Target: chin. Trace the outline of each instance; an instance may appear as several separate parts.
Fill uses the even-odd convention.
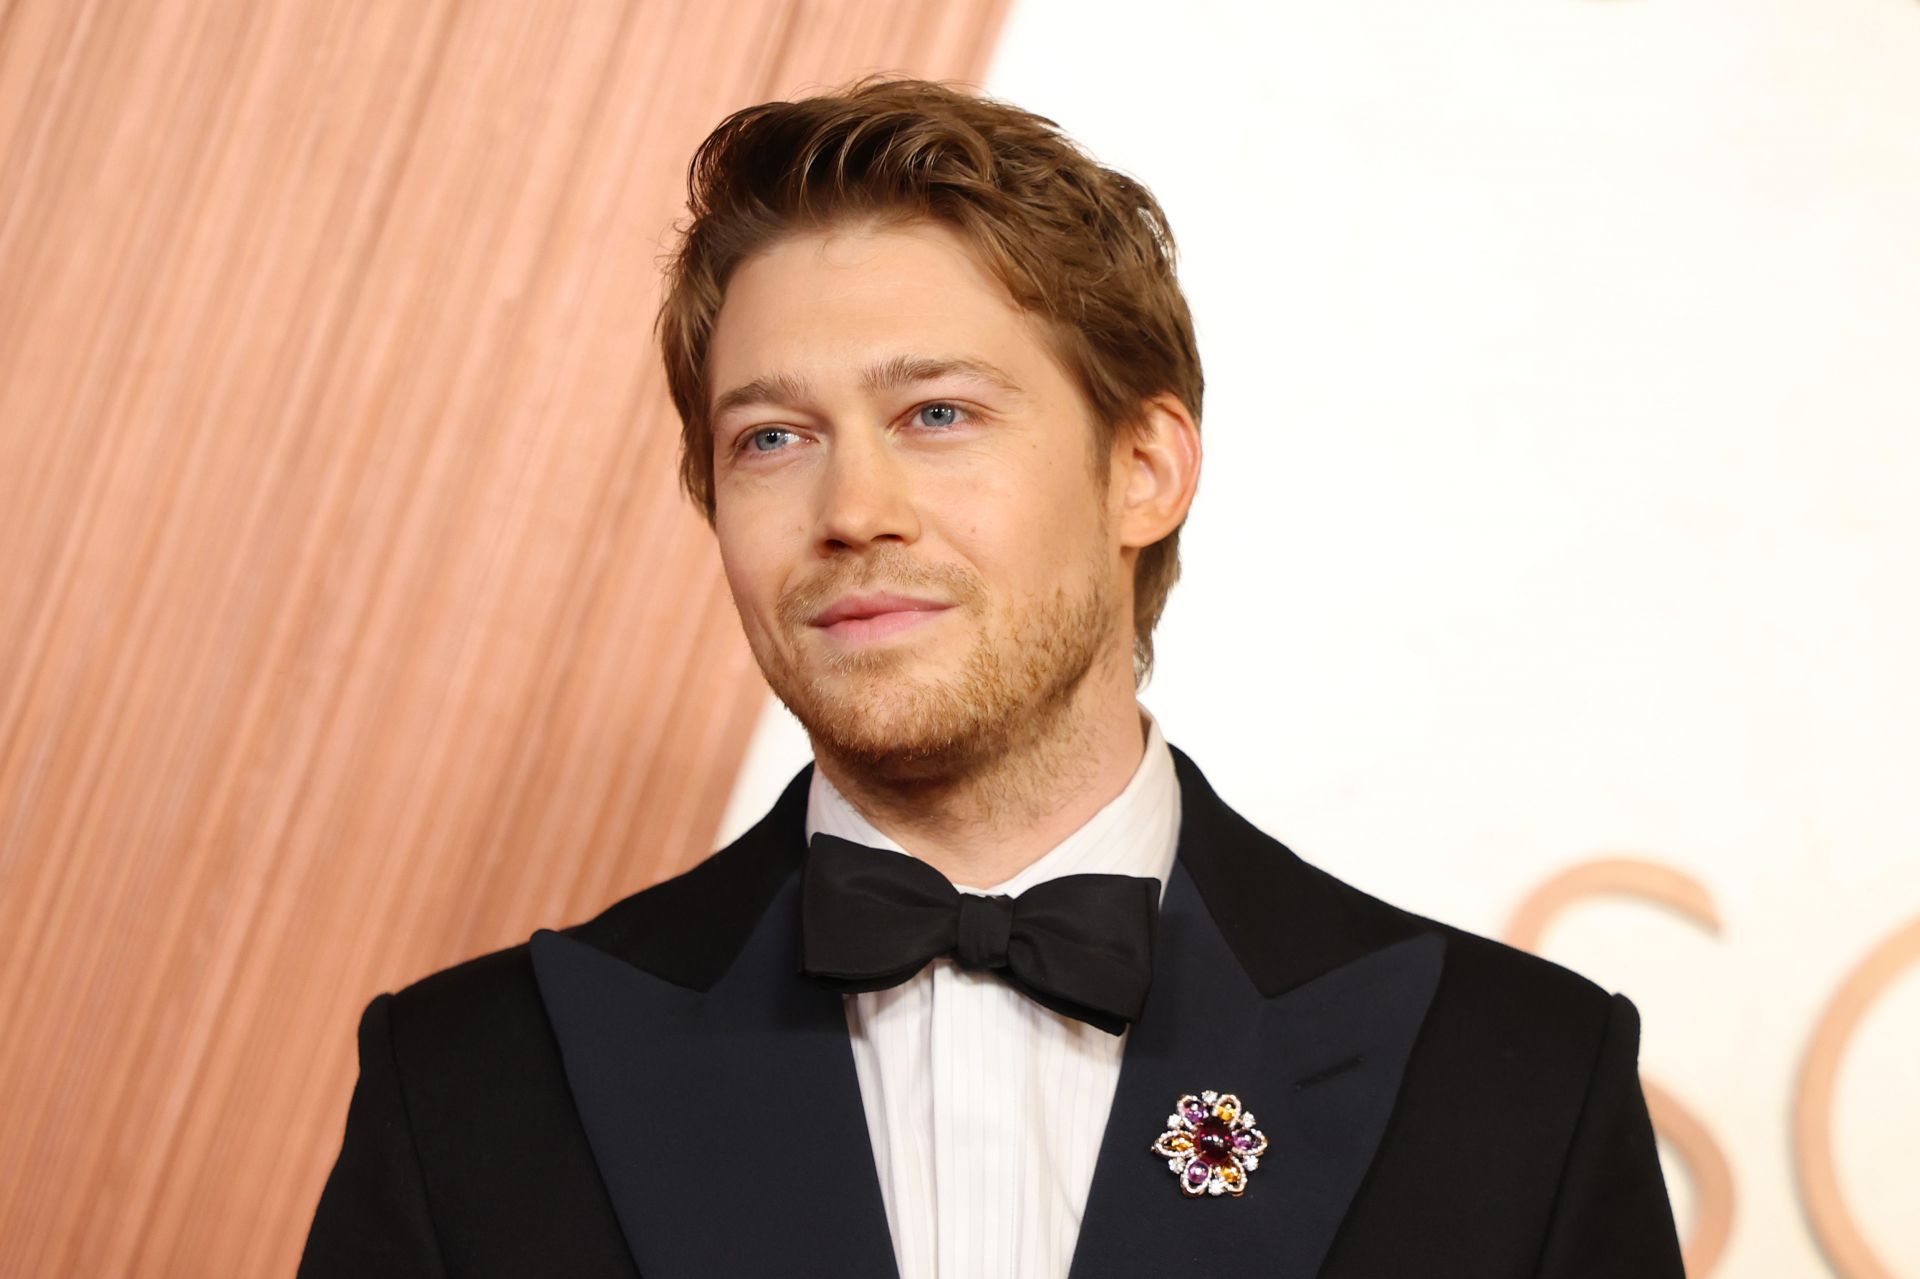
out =
[[[957,686],[879,672],[873,675],[827,676],[816,679],[796,697],[776,687],[775,692],[813,738],[817,751],[827,751],[853,764],[884,772],[917,762],[942,761],[951,764],[971,759],[1004,737],[1005,727],[989,709],[964,694]]]

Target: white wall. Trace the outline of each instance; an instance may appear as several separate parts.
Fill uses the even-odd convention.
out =
[[[1314,862],[1399,905],[1498,937],[1522,896],[1566,866],[1605,855],[1654,861],[1700,881],[1722,921],[1717,936],[1657,906],[1618,897],[1581,904],[1550,929],[1541,950],[1635,1000],[1643,1015],[1642,1069],[1702,1121],[1734,1170],[1732,1234],[1718,1276],[1826,1275],[1796,1194],[1789,1111],[1801,1055],[1846,973],[1920,909],[1920,98],[1920,4],[1909,0],[1362,0],[1262,5],[1018,2],[986,88],[1043,114],[1157,192],[1173,221],[1208,374],[1203,478],[1145,701],[1231,803]],[[1886,986],[1845,1053],[1834,1114],[1840,1185],[1858,1231],[1895,1275],[1920,1274],[1920,963]],[[793,720],[772,704],[728,814],[726,839],[759,815],[809,751]],[[1693,1190],[1668,1148],[1669,1179],[1687,1231]]]

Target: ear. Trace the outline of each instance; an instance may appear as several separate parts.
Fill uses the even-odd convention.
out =
[[[1139,549],[1156,543],[1181,526],[1195,495],[1202,461],[1202,449],[1198,427],[1185,405],[1171,392],[1162,392],[1143,401],[1143,421],[1132,430],[1122,430],[1114,441],[1110,461],[1110,516],[1122,549]]]

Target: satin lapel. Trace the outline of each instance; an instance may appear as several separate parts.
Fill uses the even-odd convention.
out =
[[[1175,748],[1183,805],[1180,849],[1163,898],[1152,985],[1142,1018],[1132,1027],[1070,1274],[1075,1279],[1133,1275],[1264,1275],[1303,1279],[1316,1275],[1381,1141],[1414,1043],[1439,982],[1446,942],[1416,920],[1327,876],[1245,822],[1214,795],[1190,759]],[[1149,1151],[1180,1095],[1208,1090],[1236,1093],[1271,1143],[1241,1196],[1186,1197],[1165,1161]]]
[[[646,1279],[723,1275],[892,1277],[896,1271],[840,995],[807,984],[797,975],[797,879],[790,879],[774,896],[728,971],[705,993],[674,984],[577,939],[543,930],[530,943],[541,992],[561,1046],[568,1081],[633,1257]]]

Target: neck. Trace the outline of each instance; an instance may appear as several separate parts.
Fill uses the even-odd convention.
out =
[[[886,777],[852,769],[844,761],[816,748],[816,767],[872,825],[961,887],[990,888],[1019,873],[1082,826],[1125,789],[1143,759],[1147,730],[1130,677],[1119,694],[1069,700],[1062,711],[964,772],[945,776]]]

